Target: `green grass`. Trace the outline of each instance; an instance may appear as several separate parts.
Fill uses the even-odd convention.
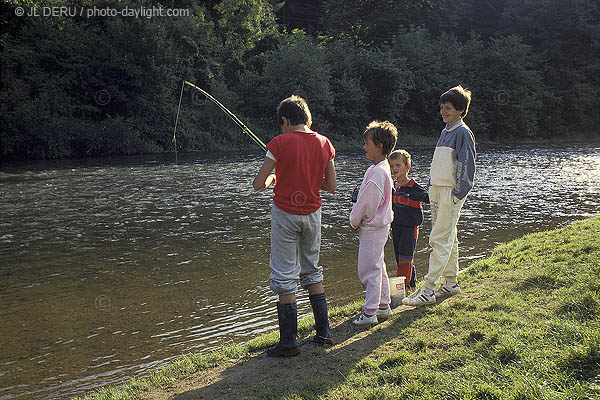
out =
[[[346,382],[327,393],[326,398],[387,399],[397,398],[418,399],[584,399],[600,398],[600,344],[600,218],[593,218],[559,230],[529,235],[496,248],[490,257],[475,263],[460,277],[463,294],[429,309],[426,315],[412,323],[403,333],[401,340],[392,340],[367,359],[360,361]],[[372,382],[378,383],[374,389]]]
[[[390,320],[366,331],[343,323],[334,328],[334,335],[362,341],[356,349],[373,345],[356,359],[340,357],[329,360],[325,354],[314,364],[301,364],[299,358],[291,363],[307,369],[303,374],[286,376],[286,386],[265,383],[244,393],[249,398],[321,399],[448,399],[475,400],[508,399],[515,400],[600,399],[600,217],[594,217],[557,230],[532,234],[497,247],[488,258],[475,262],[459,278],[463,292],[434,306],[419,309],[401,308]],[[133,380],[121,390],[107,389],[84,399],[130,399],[151,388],[168,386],[182,377],[226,363],[238,364],[249,361],[256,350],[261,350],[277,341],[277,331],[240,345],[228,346],[212,354],[186,356],[143,379]],[[332,321],[342,321],[361,307],[358,302],[330,311]],[[335,368],[339,376],[325,380],[314,368]],[[307,317],[300,322],[300,335],[310,334],[313,321]]]

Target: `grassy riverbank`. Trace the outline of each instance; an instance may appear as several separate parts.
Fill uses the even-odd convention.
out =
[[[390,319],[370,329],[353,326],[347,319],[361,307],[358,303],[330,311],[337,345],[325,350],[307,343],[313,321],[307,318],[301,321],[302,354],[292,359],[271,359],[264,356],[264,348],[277,341],[277,332],[262,336],[246,344],[226,346],[213,354],[184,356],[176,362],[141,379],[134,379],[120,390],[107,388],[84,399],[165,399],[184,392],[180,398],[327,399],[592,399],[600,395],[600,217],[594,217],[557,230],[533,234],[497,247],[488,258],[475,262],[460,278],[463,293],[430,307],[415,309],[403,306],[395,310]]]

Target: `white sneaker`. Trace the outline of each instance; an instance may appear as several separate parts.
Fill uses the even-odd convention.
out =
[[[459,294],[461,291],[459,286],[458,283],[445,281],[444,284],[439,287],[435,292],[435,296],[438,297],[443,297],[455,295],[455,294]]]
[[[376,316],[378,320],[379,321],[383,321],[387,319],[392,316],[392,312],[390,306],[388,305],[386,309],[380,309],[378,308],[376,312]]]
[[[427,305],[436,304],[436,297],[434,291],[422,287],[408,297],[407,297],[402,300],[402,304],[417,307]]]
[[[355,325],[374,324],[378,322],[377,320],[377,316],[375,315],[368,317],[362,312],[357,318],[352,321]]]

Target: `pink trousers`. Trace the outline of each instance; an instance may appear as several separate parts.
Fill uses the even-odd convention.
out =
[[[363,305],[365,312],[370,315],[375,314],[378,308],[386,308],[390,303],[390,295],[388,277],[384,260],[384,247],[388,239],[389,229],[389,224],[385,227],[375,230],[360,229],[359,234],[358,273],[359,279],[365,288],[365,302]]]

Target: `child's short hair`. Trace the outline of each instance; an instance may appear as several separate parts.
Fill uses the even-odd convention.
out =
[[[281,101],[277,108],[279,124],[282,124],[282,117],[285,117],[289,121],[291,125],[296,125],[303,124],[309,127],[311,126],[312,120],[311,113],[305,100],[301,96],[293,95]]]
[[[394,148],[396,144],[398,132],[395,126],[391,122],[387,121],[382,122],[380,121],[373,121],[368,124],[364,133],[364,138],[370,137],[374,144],[383,144],[382,153],[387,157]]]
[[[452,104],[456,110],[463,110],[462,117],[463,119],[467,115],[471,99],[471,91],[464,88],[460,85],[458,85],[450,89],[444,93],[440,97],[440,104],[447,102]]]
[[[399,149],[401,150],[396,150],[390,153],[389,157],[388,158],[390,161],[396,159],[400,159],[406,166],[410,166],[411,164],[411,154],[406,151],[407,150]]]

